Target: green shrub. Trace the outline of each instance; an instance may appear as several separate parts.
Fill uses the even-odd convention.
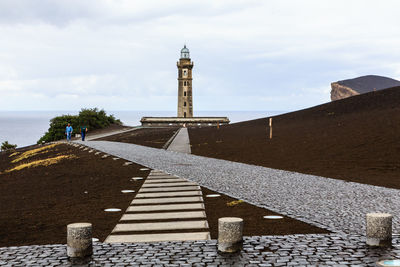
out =
[[[9,141],[4,141],[1,145],[1,151],[12,150],[16,148],[18,146],[15,144],[11,144],[7,142]]]
[[[89,130],[101,129],[106,127],[112,124],[122,124],[120,120],[115,118],[113,115],[107,115],[103,109],[99,110],[96,107],[91,109],[81,109],[78,115],[64,115],[55,117],[50,120],[50,126],[47,132],[39,139],[37,143],[42,143],[42,141],[49,142],[59,140],[65,138],[65,129],[68,123],[70,123],[73,129],[73,133],[79,133],[79,127],[84,125],[88,127]]]

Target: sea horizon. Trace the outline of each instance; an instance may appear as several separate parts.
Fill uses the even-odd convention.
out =
[[[57,116],[69,114],[72,115],[77,115],[80,111],[53,110],[21,110],[15,111],[9,110],[0,111],[0,143],[7,141],[12,144],[17,144],[18,147],[28,146],[36,143],[44,134],[49,128],[50,119]],[[231,123],[234,123],[286,113],[287,111],[213,111],[196,111],[194,115],[198,117],[215,116],[228,117]],[[109,111],[105,110],[108,115],[112,114],[116,118],[121,120],[124,125],[129,126],[140,126],[140,118],[146,116],[150,117],[167,116],[176,116],[176,111],[162,111],[134,110],[130,111],[126,110],[111,110]]]

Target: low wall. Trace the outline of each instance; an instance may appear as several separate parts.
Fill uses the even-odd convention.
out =
[[[215,126],[220,125],[229,124],[230,120],[226,117],[194,117],[190,118],[176,117],[142,117],[141,122],[142,126],[149,127],[165,127],[172,126],[170,127],[184,126],[182,125],[194,127],[195,126],[199,127],[206,126]]]

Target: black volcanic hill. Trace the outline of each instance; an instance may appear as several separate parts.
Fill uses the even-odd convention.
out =
[[[273,117],[273,138],[269,140],[268,118],[264,118],[222,126],[218,129],[214,127],[198,128],[189,128],[192,154],[223,159],[279,169],[294,171],[339,179],[400,189],[400,86],[387,89],[361,94],[310,108]]]
[[[369,92],[376,90],[380,90],[398,86],[400,86],[400,81],[390,78],[381,76],[373,75],[366,75],[368,76],[363,76],[356,78],[339,81],[337,83],[344,86],[351,88],[361,94]]]

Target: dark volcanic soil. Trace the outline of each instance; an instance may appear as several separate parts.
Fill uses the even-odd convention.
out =
[[[207,218],[209,225],[212,240],[218,238],[218,219],[222,217],[237,217],[242,218],[244,222],[243,235],[247,236],[266,235],[278,235],[299,234],[322,233],[329,233],[329,231],[322,229],[300,221],[279,214],[263,208],[252,205],[246,202],[242,202],[235,205],[229,205],[227,204],[238,200],[220,193],[221,197],[211,198],[205,196],[209,194],[217,194],[217,193],[206,188],[202,187],[203,198],[205,203]],[[283,217],[282,219],[263,219],[267,215],[279,215]]]
[[[0,156],[0,247],[7,246],[16,246],[38,244],[66,244],[66,224],[77,222],[91,222],[93,226],[93,236],[99,238],[101,242],[109,235],[129,205],[136,193],[122,194],[121,190],[128,189],[139,190],[144,180],[134,182],[130,181],[132,177],[138,176],[146,178],[149,171],[139,171],[142,166],[135,164],[123,166],[126,161],[122,159],[113,160],[112,156],[101,158],[104,154],[76,148],[65,144],[61,144],[15,163],[10,162],[22,154],[11,156],[10,152],[5,153]],[[204,197],[207,216],[212,238],[217,238],[218,224],[218,217],[235,216],[245,219],[244,235],[273,235],[311,233],[326,233],[327,231],[287,217],[277,220],[264,220],[263,216],[277,214],[268,210],[245,203],[230,206],[226,203],[237,200],[222,194],[217,198],[210,198]],[[24,164],[65,155],[72,155],[76,158],[62,160],[57,163],[46,167],[38,166],[7,172],[11,168]],[[112,213],[103,212],[107,208],[120,208],[122,212]],[[201,188],[204,195],[216,193],[205,188]],[[18,152],[33,150],[29,149],[19,149]],[[157,233],[169,231],[153,231]]]
[[[93,236],[99,238],[101,242],[108,236],[120,218],[122,213],[109,213],[103,211],[107,208],[120,208],[123,213],[129,205],[134,196],[133,194],[122,194],[120,190],[129,189],[138,190],[143,182],[131,182],[130,178],[137,176],[147,177],[149,171],[139,171],[142,166],[135,164],[121,167],[126,160],[113,160],[112,157],[102,158],[103,153],[97,155],[63,144],[50,149],[48,153],[44,153],[21,161],[15,164],[9,162],[16,157],[9,157],[10,153],[0,155],[0,184],[0,247],[5,246],[21,245],[66,243],[66,225],[75,222],[91,222],[93,226]],[[56,164],[45,167],[33,167],[7,173],[3,171],[22,163],[69,154],[76,155],[76,159],[65,159]]]
[[[111,141],[129,143],[146,146],[157,148],[162,148],[164,145],[173,135],[179,128],[143,128],[124,133],[114,135],[102,138],[97,139],[95,140]]]
[[[221,126],[219,130],[215,127],[189,129],[192,153],[199,155],[264,166],[274,168],[304,173],[393,188],[400,188],[400,87],[388,89],[356,96],[307,109],[278,116],[273,118],[273,138],[269,141],[268,118]]]

